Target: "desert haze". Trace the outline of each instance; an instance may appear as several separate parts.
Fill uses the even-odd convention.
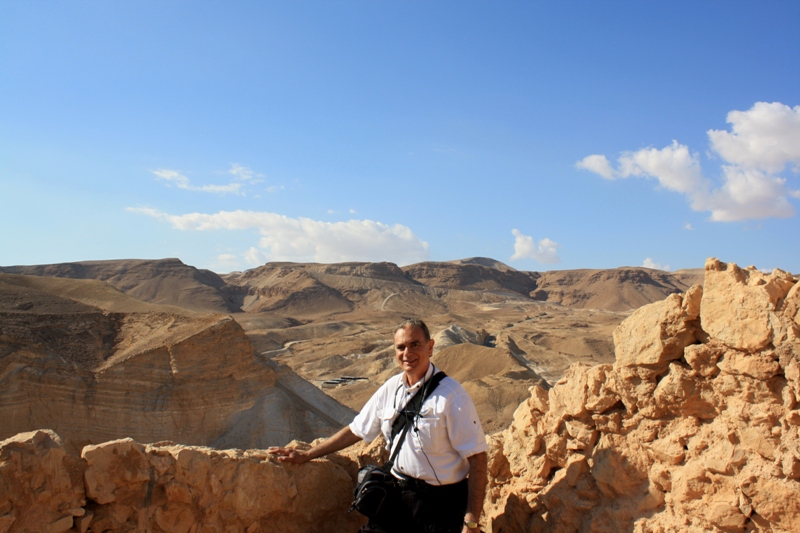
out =
[[[349,420],[382,382],[397,371],[391,344],[393,326],[410,315],[425,318],[437,343],[433,362],[463,383],[474,399],[490,441],[490,492],[482,525],[485,531],[792,531],[800,517],[800,414],[796,408],[800,392],[800,291],[795,276],[779,270],[769,274],[710,259],[703,269],[668,272],[644,268],[523,272],[486,257],[399,267],[393,263],[273,264],[221,276],[171,259],[102,261],[0,268],[0,440],[0,533],[46,528],[50,531],[180,531],[267,530],[344,532],[358,527],[358,517],[343,514],[357,465],[382,458],[379,442],[300,467],[280,466],[258,450],[295,440],[300,445],[328,435]],[[284,485],[321,496],[313,511],[277,497]],[[342,489],[323,499],[326,484]],[[119,470],[128,472],[122,480],[108,477]],[[32,516],[28,510],[37,505],[47,510]],[[52,485],[38,504],[43,483]],[[35,482],[25,472],[41,469]],[[241,494],[244,485],[260,495]]]

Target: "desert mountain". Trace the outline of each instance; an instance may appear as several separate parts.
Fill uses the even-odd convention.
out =
[[[88,261],[47,265],[0,267],[0,272],[38,276],[78,279],[93,279],[107,282],[121,291],[140,300],[151,303],[171,305],[199,311],[227,313],[238,309],[235,299],[225,292],[226,284],[217,274],[207,270],[202,270],[186,265],[177,259],[163,259],[161,260],[130,260]]]
[[[308,439],[335,429],[353,414],[284,368],[273,366],[253,352],[252,345],[239,324],[228,315],[200,313],[136,300],[102,281],[0,274],[0,439],[38,426],[58,430],[68,449],[128,436],[147,442],[169,440],[184,443],[230,447],[262,447],[290,440],[303,433]]]
[[[588,308],[615,311],[628,311],[687,289],[693,284],[702,283],[702,270],[669,272],[638,267],[622,267],[617,269],[552,271],[543,273],[518,271],[496,260],[478,257],[447,262],[424,262],[400,268],[391,263],[270,263],[254,269],[222,276],[186,265],[177,259],[90,261],[48,265],[0,267],[0,272],[29,275],[106,281],[121,291],[143,301],[209,312],[269,312],[299,319],[316,319],[365,307],[411,312],[427,316],[445,310],[448,302],[466,300],[499,301],[511,297],[556,303],[573,308]]]
[[[618,311],[631,310],[664,298],[668,295],[685,291],[694,284],[702,284],[703,274],[701,269],[672,273],[640,267],[623,267],[610,270],[574,270],[556,271],[543,273],[531,295],[538,300],[558,303],[567,307],[599,309]]]
[[[489,489],[480,528],[488,533],[585,533],[750,532],[795,533],[800,515],[800,282],[780,269],[768,274],[711,259],[706,264],[704,285],[639,308],[613,331],[615,359],[607,364],[574,363],[552,387],[533,385],[506,429],[489,437]],[[299,466],[280,464],[260,450],[221,450],[164,443],[144,445],[125,439],[84,447],[80,455],[68,452],[53,431],[41,430],[14,436],[0,443],[0,530],[12,533],[27,531],[180,531],[221,530],[339,533],[355,530],[364,520],[347,512],[358,467],[387,457],[381,440]],[[469,342],[490,337],[454,327],[438,336],[459,340],[435,354],[435,362],[468,384],[525,373],[526,351],[512,327],[513,353]],[[351,324],[339,327],[340,334],[351,338],[362,326]],[[493,389],[505,388],[498,380]]]
[[[666,273],[644,269],[543,273],[521,272],[487,257],[441,263],[429,262],[400,268],[391,263],[270,263],[254,269],[221,276],[189,266],[176,259],[103,261],[2,268],[3,274],[2,369],[27,368],[24,372],[3,371],[4,401],[15,408],[3,413],[5,435],[46,426],[57,430],[69,446],[80,433],[90,442],[126,435],[142,441],[173,440],[188,444],[244,446],[271,444],[287,435],[305,439],[326,434],[348,409],[359,410],[381,382],[398,371],[391,348],[392,326],[408,316],[424,316],[437,340],[436,357],[448,360],[446,346],[462,345],[448,367],[460,375],[459,365],[476,372],[463,378],[478,404],[488,430],[499,430],[510,424],[513,407],[526,398],[529,385],[554,385],[575,360],[590,364],[614,362],[611,333],[635,304],[659,300],[685,286],[683,280]],[[47,421],[58,419],[64,411],[50,406],[65,404],[75,413],[73,433]],[[126,373],[141,380],[135,400],[126,389]],[[192,402],[193,395],[206,399],[215,415],[204,417],[204,401]],[[148,424],[136,427],[143,409],[152,411]],[[269,413],[279,421],[266,428],[258,420]],[[182,369],[173,353],[189,358]],[[80,366],[64,354],[81,354]],[[88,392],[63,397],[69,389]],[[114,419],[114,409],[130,412]],[[47,391],[37,399],[29,391]],[[175,351],[176,346],[192,346],[191,350]],[[186,426],[198,428],[182,435]],[[27,297],[19,296],[24,284]]]

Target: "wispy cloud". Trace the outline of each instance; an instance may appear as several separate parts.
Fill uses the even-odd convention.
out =
[[[669,265],[663,265],[654,261],[652,258],[648,257],[643,261],[643,267],[648,268],[669,271],[670,269]]]
[[[236,231],[256,229],[260,236],[258,243],[242,256],[249,265],[256,265],[268,261],[305,261],[328,262],[361,261],[390,261],[403,265],[426,260],[428,255],[428,243],[420,239],[407,227],[399,224],[391,225],[369,220],[352,220],[344,222],[326,222],[303,218],[292,218],[271,212],[237,211],[221,211],[213,214],[193,213],[181,215],[173,215],[149,208],[128,208],[128,211],[160,219],[177,229],[187,231],[227,230]]]
[[[235,254],[225,253],[217,255],[217,256],[209,268],[216,272],[231,272],[239,269],[241,264],[239,258]]]
[[[235,176],[238,180],[256,183],[262,181],[263,175],[255,172],[248,167],[243,166],[237,163],[232,163],[230,168],[227,172],[227,174]]]
[[[557,250],[559,244],[545,237],[537,243],[532,237],[523,234],[517,229],[513,229],[511,233],[515,236],[514,253],[511,257],[512,261],[528,258],[543,264],[555,264],[561,261],[558,255]]]
[[[230,169],[224,173],[234,177],[234,181],[224,184],[195,185],[191,183],[190,179],[180,172],[172,169],[159,169],[150,171],[161,180],[172,186],[185,190],[218,194],[229,194],[244,195],[244,186],[248,184],[254,184],[262,181],[263,176],[244,166],[234,163],[232,163]],[[277,190],[274,186],[267,189],[270,193],[269,189]]]
[[[796,212],[788,198],[800,198],[800,190],[787,187],[787,179],[779,175],[789,166],[794,174],[800,171],[800,106],[790,107],[780,103],[758,102],[748,111],[731,111],[726,118],[732,130],[708,130],[711,154],[721,159],[721,185],[717,186],[703,176],[698,155],[676,141],[663,149],[649,148],[620,154],[615,169],[605,155],[593,154],[575,163],[578,168],[588,170],[610,180],[632,177],[654,178],[666,189],[685,195],[693,210],[710,212],[711,220],[725,222],[752,219],[792,217]]]

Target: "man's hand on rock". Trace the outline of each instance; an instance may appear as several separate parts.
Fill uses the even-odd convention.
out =
[[[267,449],[268,454],[277,455],[278,462],[287,462],[297,464],[302,464],[312,459],[306,451],[291,448],[277,447],[271,447]]]

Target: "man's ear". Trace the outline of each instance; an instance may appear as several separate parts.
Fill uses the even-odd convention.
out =
[[[435,343],[434,339],[430,339],[428,345],[431,352],[431,353],[433,352],[433,348]]]

